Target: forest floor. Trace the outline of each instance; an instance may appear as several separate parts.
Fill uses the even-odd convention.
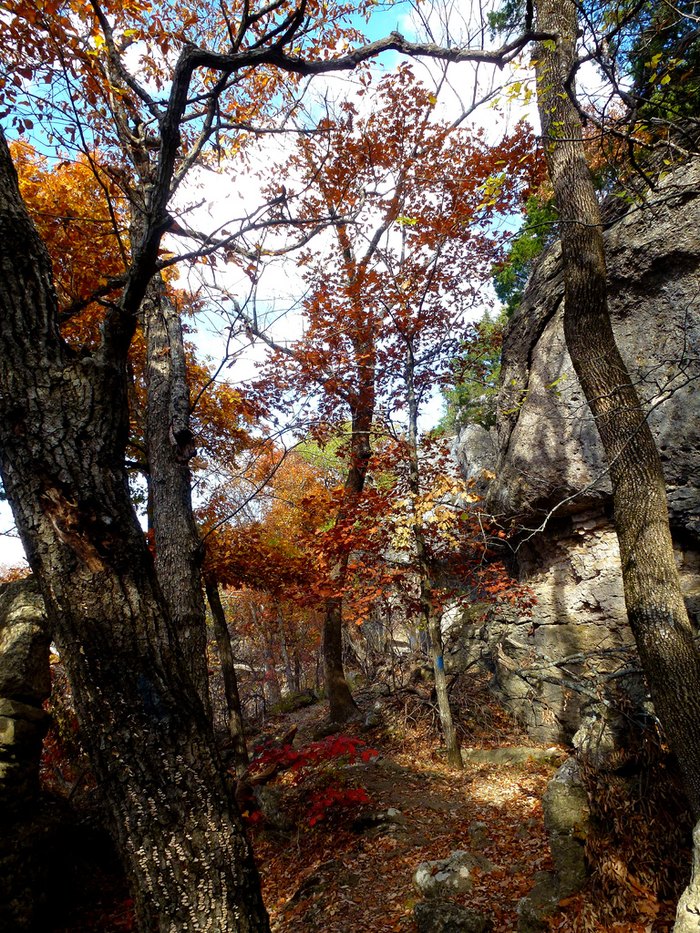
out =
[[[300,819],[293,833],[282,836],[264,828],[254,831],[253,839],[273,933],[415,933],[414,907],[421,898],[413,885],[413,874],[420,862],[448,858],[452,852],[465,849],[485,857],[495,866],[492,871],[474,872],[472,891],[450,898],[462,906],[491,917],[494,933],[518,930],[518,902],[532,890],[535,873],[553,869],[540,800],[550,778],[568,754],[564,748],[544,748],[513,763],[505,763],[509,750],[527,749],[533,745],[486,692],[476,691],[462,711],[462,743],[475,750],[507,753],[465,763],[463,772],[447,766],[438,738],[437,717],[428,704],[407,693],[377,699],[377,690],[366,690],[355,695],[364,712],[379,704],[381,724],[368,731],[358,724],[345,730],[378,751],[378,757],[346,767],[341,779],[365,790],[370,801],[361,810],[366,814],[385,814],[391,808],[399,811],[398,822],[370,820],[329,808],[327,818],[312,826]],[[672,924],[672,905],[662,906],[651,920],[600,923],[592,909],[595,895],[585,891],[564,901],[546,929],[567,933],[668,933]],[[314,731],[321,727],[326,707],[321,703],[285,716],[278,725],[282,731],[297,723],[295,747],[313,740]]]
[[[497,866],[490,872],[478,873],[471,894],[454,897],[459,904],[493,916],[495,931],[516,930],[518,901],[530,890],[534,873],[551,868],[540,798],[557,764],[527,760],[515,766],[490,763],[468,764],[462,772],[448,767],[430,726],[410,698],[382,703],[382,725],[372,730],[346,728],[380,753],[372,760],[345,768],[344,779],[366,791],[369,801],[362,809],[370,814],[384,814],[391,808],[399,811],[398,822],[381,821],[358,832],[356,816],[329,809],[326,819],[312,826],[302,822],[284,846],[271,832],[256,833],[254,843],[262,878],[264,895],[275,933],[390,933],[414,931],[413,908],[420,898],[413,886],[412,875],[420,862],[446,858],[456,850],[477,851]],[[512,725],[495,708],[488,710],[488,728],[482,729],[481,748],[530,743],[521,735],[512,736]],[[305,741],[321,723],[322,704],[286,717],[299,723],[296,745]],[[368,691],[358,702],[372,698]]]
[[[448,767],[437,739],[437,722],[431,706],[408,692],[388,696],[372,687],[356,694],[364,715],[374,708],[377,722],[369,729],[363,719],[320,741],[327,706],[321,702],[267,720],[263,737],[268,738],[268,758],[285,757],[274,738],[294,730],[295,765],[288,760],[264,785],[266,820],[253,803],[245,808],[273,933],[415,933],[414,907],[421,898],[413,886],[413,874],[420,862],[446,858],[459,849],[482,855],[494,866],[490,871],[474,871],[472,891],[452,898],[459,904],[491,917],[494,933],[517,930],[517,903],[531,890],[535,873],[552,869],[540,802],[547,783],[567,753],[561,748],[510,763],[495,759],[468,762],[462,772]],[[48,933],[121,933],[133,929],[130,907],[121,879],[108,869],[91,879],[94,893]],[[486,693],[475,696],[469,716],[461,722],[463,744],[476,749],[507,749],[532,745]],[[651,922],[597,923],[591,910],[592,895],[585,892],[562,903],[547,930],[569,933],[664,933],[671,927],[671,909],[657,913]],[[275,828],[275,813],[282,823],[292,815],[292,825]]]

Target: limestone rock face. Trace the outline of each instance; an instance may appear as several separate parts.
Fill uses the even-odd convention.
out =
[[[697,379],[700,373],[700,161],[676,170],[659,183],[659,189],[642,206],[634,206],[606,232],[610,309],[616,338],[642,399],[663,460],[674,524],[700,543],[700,417]],[[563,287],[559,246],[546,255],[530,281],[524,300],[512,320],[504,340],[501,391],[498,404],[496,478],[490,489],[490,501],[495,512],[532,518],[558,505],[557,516],[579,512],[594,503],[605,505],[611,493],[601,444],[565,347],[563,331]]]
[[[0,804],[4,810],[14,810],[33,798],[36,791],[39,757],[46,719],[42,704],[50,692],[50,683],[48,653],[49,641],[43,603],[34,582],[20,581],[4,586],[0,592]]]
[[[539,741],[569,740],[580,725],[582,707],[596,699],[594,674],[624,668],[634,647],[626,618],[616,536],[612,525],[610,485],[599,438],[566,350],[563,332],[563,286],[560,249],[555,245],[541,260],[505,335],[496,428],[485,438],[483,429],[468,425],[455,446],[465,476],[482,480],[488,511],[513,528],[513,561],[519,579],[530,586],[537,602],[530,614],[495,610],[485,622],[465,624],[461,635],[462,651],[491,670],[495,689]],[[700,160],[667,174],[643,205],[634,205],[606,230],[610,309],[617,341],[642,398],[662,459],[681,579],[691,619],[700,619]]]
[[[49,660],[48,655],[49,641],[43,603],[34,582],[20,581],[0,587],[0,812],[3,818],[0,833],[0,930],[29,930],[34,928],[35,914],[45,886],[45,862],[49,829],[38,807],[39,784],[38,780],[41,745],[48,718],[41,705],[50,692]]]

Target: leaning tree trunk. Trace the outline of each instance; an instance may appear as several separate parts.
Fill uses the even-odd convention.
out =
[[[209,693],[205,611],[201,570],[203,549],[192,510],[189,459],[195,454],[194,439],[189,425],[190,407],[180,316],[166,293],[162,277],[156,276],[150,283],[141,309],[146,340],[147,366],[146,443],[151,494],[156,573],[172,619],[180,646],[207,714],[211,715]]]
[[[573,0],[536,0],[539,30],[557,35],[556,43],[544,43],[536,51],[538,100],[547,160],[559,213],[565,284],[564,328],[568,351],[600,433],[610,473],[627,612],[659,720],[678,759],[690,803],[697,819],[700,814],[700,661],[680,587],[669,526],[664,477],[658,452],[636,391],[616,345],[608,313],[605,259],[601,220],[592,178],[585,158],[579,114],[568,90],[572,87],[577,29],[576,8]]]
[[[49,257],[23,206],[5,138],[0,131],[0,468],[4,485],[31,566],[39,581],[55,640],[69,676],[83,738],[104,799],[112,831],[131,884],[139,927],[142,931],[267,931],[269,927],[251,851],[223,774],[208,721],[183,659],[129,494],[123,457],[128,433],[126,355],[133,331],[133,315],[110,318],[100,349],[90,356],[78,355],[65,346],[58,332],[56,303]]]

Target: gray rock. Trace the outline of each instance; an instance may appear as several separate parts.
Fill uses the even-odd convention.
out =
[[[519,902],[517,907],[518,921],[518,933],[541,933],[550,929],[548,921],[556,912],[560,898],[558,879],[555,875],[545,872],[539,872],[534,876],[535,884],[531,892]]]
[[[0,930],[30,930],[35,928],[36,913],[42,902],[49,867],[46,840],[51,824],[39,802],[39,763],[42,741],[49,720],[41,705],[50,692],[49,639],[43,604],[33,580],[23,580],[0,587],[0,809],[3,819],[3,830],[0,834]]]
[[[583,837],[587,834],[590,812],[587,795],[581,781],[578,762],[573,758],[569,758],[557,771],[548,784],[542,799],[545,827],[549,833],[574,834]]]
[[[48,660],[49,637],[43,603],[35,583],[31,579],[8,584],[0,588],[0,697],[14,698],[18,700],[27,699],[30,703],[39,696],[43,700],[50,693],[50,676]]]
[[[462,465],[464,477],[468,482],[474,482],[477,493],[484,494],[491,488],[487,477],[495,471],[498,451],[496,432],[492,430],[488,430],[478,424],[469,424],[460,429],[454,443],[454,455]]]
[[[698,402],[692,381],[700,365],[695,348],[700,340],[700,318],[697,313],[700,278],[700,160],[669,173],[643,206],[633,207],[606,231],[610,310],[617,339],[650,414],[650,423],[660,450],[669,487],[687,492],[676,497],[675,521],[684,527],[697,521],[696,477],[700,472],[700,425]],[[550,250],[536,270],[505,335],[502,368],[502,389],[499,397],[497,475],[489,493],[499,513],[523,514],[550,507],[569,495],[577,496],[558,513],[578,512],[592,502],[607,499],[610,490],[602,448],[566,350],[563,334],[563,284],[559,246]]]
[[[418,933],[489,933],[493,928],[491,920],[480,913],[463,908],[449,901],[442,901],[430,900],[416,905],[414,909],[414,917],[416,922]]]
[[[694,827],[693,838],[693,863],[691,880],[681,896],[677,907],[676,922],[673,929],[674,933],[698,933],[700,929],[700,821]]]
[[[626,618],[617,542],[610,518],[610,485],[600,442],[566,349],[563,333],[563,285],[560,248],[555,245],[540,261],[505,334],[496,428],[490,432],[468,425],[455,445],[464,476],[483,479],[485,469],[496,473],[486,492],[486,506],[503,522],[539,530],[521,536],[516,554],[518,578],[530,587],[536,602],[530,614],[501,608],[462,627],[452,668],[476,662],[493,674],[493,689],[538,741],[569,741],[580,726],[582,707],[596,692],[594,676],[624,666],[636,655]],[[700,159],[669,172],[643,206],[633,206],[606,230],[611,314],[616,337],[639,390],[662,458],[681,582],[691,618],[700,621],[700,397],[697,387],[700,368]],[[612,748],[616,741],[614,726],[592,739]]]
[[[364,719],[363,728],[369,730],[377,728],[382,724],[382,717],[380,711],[373,708],[368,711]]]
[[[654,723],[654,712],[641,673],[636,673],[625,679],[625,692],[628,698],[628,707],[635,711],[635,721],[631,720],[628,710],[621,711],[613,705],[593,702],[583,705],[580,725],[572,739],[572,744],[580,760],[600,771],[620,769],[625,760],[633,761],[636,753],[641,753],[641,736],[635,723],[642,727]]]
[[[414,886],[420,894],[426,897],[442,897],[467,892],[471,890],[473,886],[472,874],[475,868],[485,873],[493,870],[493,864],[482,856],[473,854],[467,851],[457,850],[446,859],[424,862],[420,863],[414,873],[413,880]]]
[[[543,748],[531,746],[511,746],[487,749],[479,748],[462,748],[462,758],[465,763],[478,764],[486,764],[512,766],[521,766],[529,761],[546,762],[553,762],[562,757],[562,751],[556,747]]]
[[[38,773],[41,744],[49,719],[41,706],[51,690],[48,653],[49,639],[43,604],[35,583],[30,579],[7,584],[0,589],[0,808],[18,813],[33,802],[38,791]]]
[[[542,800],[545,827],[549,834],[549,843],[558,883],[559,897],[567,897],[582,889],[588,878],[588,869],[585,858],[584,845],[588,833],[590,813],[588,798],[580,778],[579,767],[575,758],[569,758],[558,770],[548,784]]]
[[[353,828],[358,831],[363,831],[369,829],[380,829],[391,831],[398,829],[405,829],[408,825],[408,821],[405,815],[395,807],[391,807],[384,811],[383,810],[362,814],[353,821]]]
[[[284,833],[293,827],[293,821],[285,809],[282,789],[265,785],[261,785],[254,788],[254,794],[260,810],[269,826]]]

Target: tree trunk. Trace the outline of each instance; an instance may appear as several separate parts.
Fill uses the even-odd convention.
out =
[[[627,612],[658,717],[677,757],[694,814],[700,817],[700,659],[679,584],[668,520],[665,485],[660,459],[642,407],[614,339],[607,304],[606,271],[601,219],[592,178],[585,159],[579,115],[567,91],[574,67],[577,29],[576,8],[572,0],[536,0],[538,29],[558,35],[555,49],[545,43],[536,50],[538,99],[549,171],[559,212],[565,283],[565,337],[572,362],[596,422],[609,466]]]
[[[428,636],[440,719],[447,751],[447,761],[453,768],[462,769],[463,763],[457,733],[454,725],[447,687],[440,617],[435,612],[432,590],[433,582],[427,549],[422,516],[418,507],[418,501],[421,493],[420,470],[418,455],[418,403],[415,387],[415,363],[412,348],[408,344],[405,368],[405,381],[408,405],[408,435],[409,485],[413,503],[413,518],[412,527],[418,571],[420,607],[422,622]]]
[[[123,457],[128,434],[126,355],[133,331],[133,316],[111,317],[100,349],[88,357],[68,350],[58,334],[56,301],[48,255],[24,208],[4,136],[0,133],[0,466],[2,480],[31,566],[38,579],[55,639],[70,680],[83,739],[105,801],[108,818],[132,888],[139,927],[142,931],[267,931],[269,927],[251,851],[222,772],[211,729],[179,651],[177,640],[130,497]]]
[[[323,650],[325,683],[329,702],[330,722],[343,723],[356,716],[358,711],[345,677],[343,662],[342,639],[342,599],[341,592],[346,580],[350,554],[346,547],[345,552],[340,555],[331,574],[333,586],[337,594],[326,599],[323,629]],[[343,495],[336,522],[341,528],[350,521],[363,490],[371,453],[370,439],[374,412],[374,379],[373,371],[371,377],[367,376],[362,382],[358,395],[362,400],[352,412],[350,464],[344,487]],[[362,358],[358,349],[358,357]]]
[[[272,706],[279,706],[282,696],[280,683],[277,673],[277,669],[275,653],[273,641],[273,633],[270,625],[264,625],[262,630],[264,651],[265,684],[269,701]]]
[[[280,641],[280,648],[283,662],[285,669],[285,677],[287,690],[290,695],[295,692],[295,681],[294,674],[285,636],[283,615],[280,607],[278,605],[277,616],[278,633]]]
[[[149,285],[142,309],[147,349],[147,404],[146,437],[154,534],[156,571],[177,635],[178,641],[207,714],[211,715],[209,694],[206,627],[201,569],[202,548],[192,510],[190,473],[188,462],[195,452],[194,441],[189,425],[190,408],[181,325],[178,312],[169,299],[160,276],[156,276]]]
[[[295,690],[297,693],[301,691],[302,687],[301,680],[302,668],[300,654],[298,645],[295,645],[294,652],[294,668],[293,681]]]
[[[239,777],[250,763],[246,745],[234,659],[230,635],[217,583],[212,577],[205,576],[206,593],[211,611],[213,628],[218,648],[223,678],[228,717],[228,730],[232,741],[236,771]]]
[[[332,723],[344,723],[357,716],[358,710],[345,677],[343,664],[342,627],[342,599],[339,597],[326,599],[323,629],[323,652],[325,685],[329,703],[329,718]]]
[[[454,724],[451,711],[444,662],[442,636],[439,617],[432,612],[429,617],[427,630],[429,635],[431,660],[432,659],[438,708],[442,729],[447,751],[447,760],[449,765],[457,769],[463,769],[463,762],[457,734]]]

